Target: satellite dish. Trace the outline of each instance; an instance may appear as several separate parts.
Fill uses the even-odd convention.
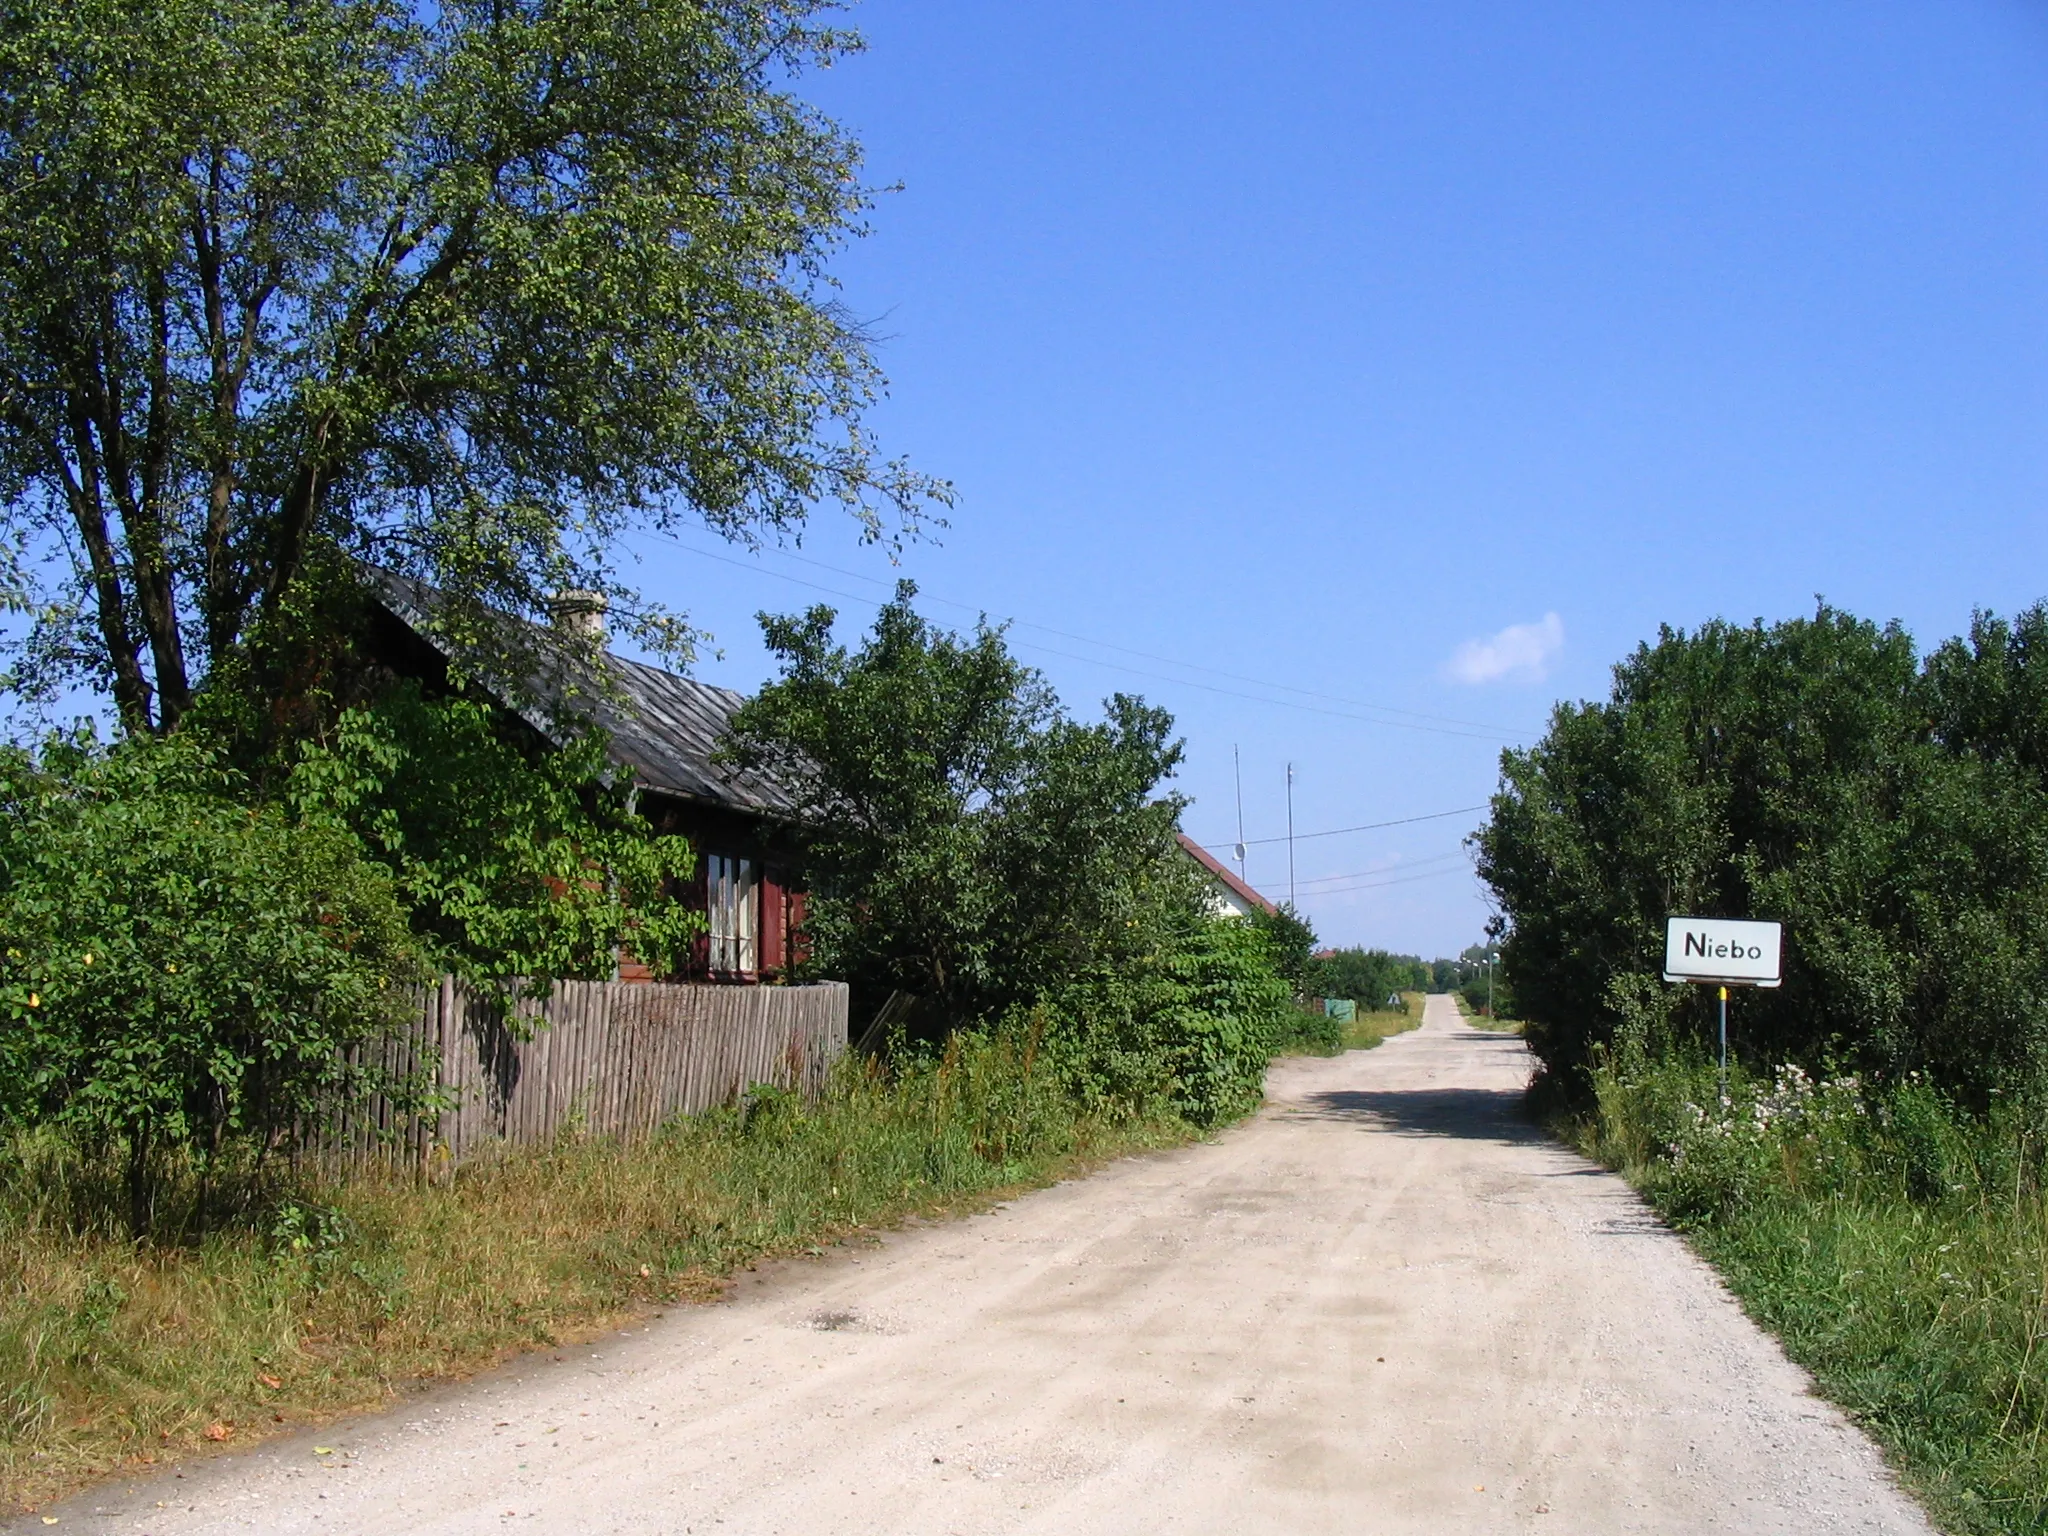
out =
[[[1233,845],[1233,858],[1241,864],[1245,861],[1247,854],[1247,844],[1240,842]]]

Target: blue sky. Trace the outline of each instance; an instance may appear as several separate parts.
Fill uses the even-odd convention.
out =
[[[1214,846],[1234,837],[1232,746],[1242,754],[1247,834],[1285,832],[1284,766],[1296,764],[1295,825],[1304,834],[1479,805],[1494,786],[1502,743],[1532,739],[1554,699],[1604,695],[1610,664],[1661,625],[1800,614],[1817,595],[1935,641],[1966,626],[1973,605],[2008,610],[2048,595],[2042,508],[2048,456],[2048,10],[2016,3],[1281,4],[868,1],[853,12],[872,48],[807,86],[865,142],[875,180],[902,183],[839,266],[847,301],[880,332],[893,396],[874,419],[887,444],[959,486],[951,530],[903,559],[943,620],[1014,616],[1018,645],[1084,713],[1112,689],[1137,690],[1173,709],[1187,738],[1188,829]],[[1328,941],[1447,953],[1477,938],[1486,908],[1460,848],[1470,814],[1297,843],[1300,903]],[[823,598],[799,582],[870,594],[895,573],[844,525],[820,519],[798,553],[719,561],[647,540],[641,580],[718,633],[701,675],[750,688],[768,673],[750,615]],[[1252,847],[1254,883],[1285,895],[1285,845]],[[851,629],[873,608],[834,598]]]

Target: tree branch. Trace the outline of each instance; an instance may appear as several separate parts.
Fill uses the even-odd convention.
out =
[[[112,689],[123,728],[135,736],[152,730],[150,687],[142,672],[129,623],[118,568],[103,507],[99,458],[93,442],[90,415],[75,391],[64,393],[66,417],[78,470],[75,476],[63,453],[51,445],[51,467],[61,483],[86,553],[96,602],[96,618],[113,676]]]

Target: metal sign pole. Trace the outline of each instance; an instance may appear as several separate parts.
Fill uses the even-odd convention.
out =
[[[1728,1038],[1727,1025],[1728,987],[1723,985],[1719,987],[1719,1049],[1720,1097],[1724,1107],[1728,1101]]]
[[[1773,988],[1780,986],[1783,930],[1777,921],[1688,917],[1674,915],[1667,918],[1663,980],[1717,985],[1719,998],[1719,1060],[1720,1092],[1724,1107],[1728,1101],[1728,990],[1731,985]]]

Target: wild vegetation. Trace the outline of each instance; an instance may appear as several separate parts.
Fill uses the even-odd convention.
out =
[[[974,753],[899,785],[923,814],[889,819],[829,797],[817,809],[826,856],[879,827],[865,867],[840,854],[810,964],[927,986],[930,1004],[810,1105],[769,1087],[635,1145],[583,1140],[461,1168],[449,1184],[318,1163],[305,1133],[372,1088],[426,1107],[425,1085],[382,1080],[356,1064],[431,966],[506,978],[543,962],[563,973],[691,931],[660,887],[690,856],[634,817],[620,787],[595,781],[600,742],[546,754],[483,704],[398,689],[245,773],[196,709],[169,738],[62,738],[0,755],[0,1164],[0,1467],[22,1497],[136,1457],[253,1436],[586,1329],[663,1297],[710,1294],[731,1266],[1192,1134],[1251,1111],[1294,1009],[1288,980],[1314,940],[1304,925],[1224,923],[1208,915],[1196,870],[1171,841],[1175,802],[1154,792],[1175,754],[1167,720],[1132,699],[1113,706],[1140,728],[1076,726],[989,635],[968,647],[903,613],[885,616],[896,672],[862,729],[915,761],[937,740],[979,740]],[[1019,887],[998,903],[939,913],[898,872],[912,867],[936,890],[975,894],[997,878]],[[991,667],[1033,710],[986,686],[950,691],[950,668]],[[847,702],[815,689],[809,700],[831,719]],[[990,926],[1015,920],[1015,943],[990,943]],[[1064,859],[1100,883],[1084,900]]]
[[[1970,634],[1920,657],[1908,635],[1822,606],[1810,620],[1665,632],[1618,667],[1609,701],[1560,707],[1536,747],[1506,754],[1492,819],[1477,837],[1481,868],[1506,914],[1505,965],[1526,1035],[1546,1066],[1537,1091],[1589,1149],[1627,1171],[1723,1270],[1746,1305],[1878,1436],[1956,1530],[2048,1530],[2048,1412],[2038,1346],[2048,1327],[2048,1192],[2042,1156],[2048,1132],[2048,610],[1976,619]],[[1785,926],[1785,981],[1779,990],[1738,990],[1731,1010],[1735,1065],[1724,1100],[1712,1065],[1710,996],[1659,980],[1666,914],[1779,919]]]
[[[734,760],[789,787],[813,828],[807,863],[819,892],[806,919],[814,962],[821,971],[883,993],[899,989],[919,997],[945,1024],[986,1017],[1029,1003],[1079,967],[1145,953],[1158,942],[1151,922],[1180,893],[1160,890],[1183,800],[1161,787],[1182,757],[1169,715],[1125,694],[1109,699],[1101,723],[1074,721],[1039,674],[1014,658],[1000,632],[983,624],[970,638],[937,629],[914,612],[915,585],[904,581],[857,650],[836,643],[832,608],[762,619],[764,637],[781,671],[738,712],[727,751]]]
[[[576,1139],[461,1167],[445,1185],[370,1170],[208,1185],[199,1161],[177,1159],[161,1193],[160,1242],[131,1241],[107,1167],[66,1137],[15,1127],[0,1146],[0,1498],[33,1505],[114,1468],[166,1461],[388,1401],[395,1391],[484,1367],[514,1352],[563,1344],[666,1305],[716,1296],[723,1276],[772,1256],[797,1256],[915,1215],[944,1215],[1190,1134],[1173,1116],[1111,1117],[1080,1106],[1030,1030],[963,1035],[891,1066],[851,1064],[817,1104],[763,1087],[725,1110],[675,1122],[641,1144]]]
[[[230,1168],[285,1150],[299,1134],[373,1092],[424,1107],[428,1085],[381,1077],[351,1048],[379,1038],[413,1007],[413,988],[442,968],[484,980],[609,974],[616,945],[659,956],[681,950],[701,921],[666,895],[664,882],[691,868],[682,840],[659,837],[621,804],[623,790],[595,782],[596,740],[556,753],[516,749],[484,706],[459,699],[430,704],[402,689],[384,709],[345,713],[327,743],[307,743],[293,772],[268,782],[235,769],[230,753],[202,728],[103,746],[88,735],[52,736],[36,751],[0,747],[0,1123],[61,1128],[85,1147],[124,1163],[132,1231],[150,1228],[160,1157],[171,1153]]]
[[[1999,1102],[1983,1115],[1962,1111],[1921,1073],[1877,1083],[1851,1074],[1815,1077],[1789,1062],[1760,1077],[1737,1067],[1726,1103],[1718,1101],[1717,1068],[1699,1056],[1650,1059],[1628,1044],[1593,1069],[1596,1105],[1571,1127],[1585,1149],[1629,1174],[1723,1274],[1752,1316],[1776,1333],[1826,1393],[1875,1435],[1945,1528],[1969,1533],[2036,1533],[2048,1528],[2048,1385],[2040,1358],[2048,1296],[2048,1201],[2043,1201],[2043,1144],[2037,1107]]]
[[[273,794],[300,824],[353,837],[365,858],[385,868],[407,911],[417,946],[432,966],[491,984],[523,977],[604,978],[623,948],[665,974],[680,970],[701,921],[671,898],[672,888],[695,872],[695,853],[681,837],[658,835],[634,809],[631,781],[609,770],[603,736],[593,731],[559,745],[544,742],[492,701],[472,696],[430,697],[410,680],[340,712],[320,732],[294,744],[282,762],[263,763],[249,781],[255,795]]]
[[[148,1231],[162,1158],[179,1157],[206,1173],[223,1154],[265,1150],[341,1102],[381,1088],[404,1103],[408,1087],[349,1064],[350,1048],[383,1033],[409,1005],[408,988],[420,975],[403,908],[389,878],[345,833],[296,825],[273,809],[242,805],[206,753],[182,741],[111,754],[60,739],[39,758],[0,748],[0,1126],[42,1126],[121,1164],[131,1234]]]
[[[1143,1114],[1161,1107],[1204,1125],[1239,1116],[1258,1102],[1266,1063],[1294,1023],[1294,977],[1305,974],[1314,934],[1290,914],[1251,925],[1218,923],[1208,915],[1199,876],[1173,840],[1182,799],[1162,787],[1182,755],[1167,714],[1125,694],[1106,700],[1099,724],[1071,719],[1037,672],[1014,659],[1000,631],[983,624],[971,638],[936,629],[918,616],[906,581],[856,650],[837,644],[833,609],[761,620],[782,672],[735,716],[729,756],[792,787],[814,832],[808,859],[817,887],[807,922],[810,970],[850,981],[863,1012],[896,993],[917,1000],[904,1025],[913,1037],[1030,1018],[1083,1104]]]

